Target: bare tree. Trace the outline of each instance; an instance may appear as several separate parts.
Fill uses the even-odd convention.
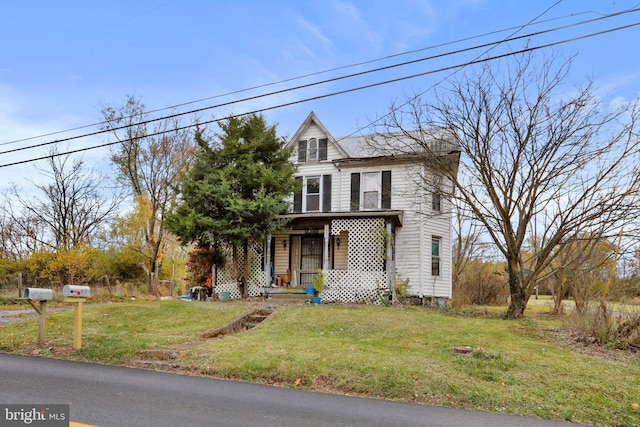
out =
[[[111,159],[118,171],[118,178],[121,184],[130,191],[139,209],[147,213],[141,230],[143,237],[139,246],[133,249],[143,254],[146,261],[143,266],[148,278],[148,293],[156,294],[158,273],[161,267],[167,235],[164,225],[164,217],[172,208],[177,198],[172,186],[176,184],[180,175],[184,173],[195,151],[194,139],[177,117],[147,123],[145,105],[133,96],[128,96],[124,105],[118,108],[107,106],[101,109],[106,122],[104,128],[110,131],[121,142],[111,154]]]
[[[481,227],[465,210],[463,206],[455,206],[453,212],[453,236],[452,259],[452,279],[454,288],[460,285],[459,281],[460,277],[467,266],[474,256],[481,252],[480,246],[481,244]]]
[[[610,238],[639,215],[640,153],[637,124],[639,113],[637,102],[609,110],[596,96],[593,84],[575,88],[564,85],[572,62],[547,56],[539,61],[530,53],[511,57],[508,61],[489,63],[427,96],[412,98],[400,108],[393,108],[385,118],[380,135],[395,132],[385,144],[378,144],[377,149],[421,156],[428,170],[447,178],[452,185],[446,196],[465,204],[504,257],[508,274],[510,302],[506,317],[517,318],[522,316],[535,283],[540,276],[547,273],[559,246],[587,233],[595,239]],[[445,140],[458,142],[462,155],[458,173],[434,145],[432,129],[437,129]],[[534,252],[525,248],[527,241],[538,242]],[[424,186],[430,182],[421,177]]]
[[[35,249],[39,245],[58,250],[69,250],[80,244],[89,244],[94,235],[115,212],[119,205],[118,198],[103,194],[104,178],[96,174],[94,170],[87,168],[83,160],[72,160],[67,156],[59,156],[54,148],[47,162],[48,168],[38,170],[45,183],[33,183],[37,193],[27,196],[18,186],[13,186],[10,192],[11,201],[6,203],[5,214],[13,224],[14,232],[28,248]],[[19,209],[11,208],[15,204]]]
[[[57,267],[52,262],[45,269],[50,269],[48,273],[55,272],[63,283],[73,283],[73,279],[79,272],[80,264],[85,265],[85,259],[80,256],[102,228],[116,212],[120,200],[117,195],[104,193],[104,178],[86,166],[83,160],[72,160],[67,156],[60,156],[54,148],[47,161],[47,167],[39,170],[41,179],[38,183],[32,182],[34,189],[26,192],[15,185],[6,193],[3,214],[2,234],[10,239],[14,256],[26,258],[43,249],[58,261]],[[7,248],[7,241],[2,244]]]

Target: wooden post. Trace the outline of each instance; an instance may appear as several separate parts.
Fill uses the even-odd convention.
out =
[[[66,297],[63,302],[70,303],[75,303],[74,324],[74,335],[73,346],[74,350],[79,350],[82,345],[82,330],[83,302],[84,298],[80,297]]]
[[[38,334],[38,338],[37,342],[38,346],[43,346],[44,344],[45,327],[46,319],[46,301],[40,301],[40,305],[38,325],[39,325]]]
[[[44,342],[46,319],[46,300],[39,301],[39,307],[35,305],[34,301],[28,300],[30,304],[38,314],[38,329],[37,346],[44,346]]]
[[[74,333],[74,349],[79,350],[82,345],[82,310],[83,304],[82,299],[78,299],[76,306],[75,312]]]

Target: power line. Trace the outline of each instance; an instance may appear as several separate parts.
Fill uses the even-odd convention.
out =
[[[240,99],[173,114],[145,120],[133,124],[129,124],[55,140],[8,150],[0,151],[0,155],[46,146],[102,134],[155,122],[170,119],[245,102],[307,88],[360,76],[379,72],[453,55],[489,47],[482,55],[486,54],[494,47],[500,44],[538,36],[549,33],[610,18],[624,14],[640,11],[640,9],[633,9],[616,13],[574,23],[500,40],[453,51],[443,53],[394,64],[309,83]],[[540,16],[563,0],[560,0],[544,12]],[[363,129],[361,128],[351,134],[352,135]],[[110,123],[108,120],[101,123]]]
[[[175,128],[170,130],[172,132],[183,130],[198,126],[219,122],[230,118],[253,114],[261,113],[267,111],[344,94],[397,82],[464,67],[504,58],[511,56],[534,51],[593,37],[638,26],[640,22],[625,25],[549,43],[489,57],[481,58],[459,64],[414,74],[356,87],[285,103],[229,116],[223,119],[214,119],[207,121]],[[114,141],[103,144],[72,150],[61,153],[51,154],[44,156],[0,165],[1,168],[18,165],[60,156],[73,154],[77,153],[110,146],[121,143],[121,141]],[[154,133],[148,134],[145,136],[157,136],[170,131],[161,131]]]
[[[513,30],[519,30],[527,26],[532,25],[534,21],[561,2],[561,0],[550,7],[537,17],[528,23],[499,30],[492,31],[477,35],[403,52],[374,59],[314,72],[299,76],[228,92],[208,97],[143,112],[143,116],[201,102],[238,94],[307,78],[345,69],[369,64],[451,45]],[[599,18],[562,26],[532,34],[535,35],[579,25],[638,11],[637,4],[634,8],[608,14],[604,14],[594,11],[584,11],[536,22],[537,25],[571,17],[587,14],[599,14]],[[109,121],[105,120],[99,122],[16,140],[0,143],[0,146],[9,145],[36,139],[107,124]],[[499,42],[493,42],[498,44],[509,40],[505,39]],[[57,142],[63,142],[69,139],[62,139]],[[85,136],[93,136],[92,132]],[[128,119],[135,116],[130,116],[123,119]],[[244,99],[235,102],[244,102]],[[262,96],[272,95],[268,93]],[[189,111],[182,114],[190,114]],[[155,120],[163,120],[162,117]],[[74,138],[85,137],[83,135]],[[211,109],[219,106],[212,106]],[[171,2],[166,2],[163,6]],[[37,147],[37,145],[27,148]]]
[[[395,105],[390,111],[383,115],[350,133],[350,134],[338,140],[341,141],[356,134],[378,122],[386,117],[387,117],[399,109],[404,107],[436,86],[449,78],[459,71],[460,68],[457,69],[442,79],[435,83],[428,88],[409,99],[397,107]],[[515,27],[513,32],[501,41],[490,47],[474,59],[478,59],[484,55],[488,54],[491,51],[497,46],[508,41],[513,36],[523,29],[530,25],[535,21],[546,14],[550,10],[551,10],[564,0],[559,0],[550,6],[527,23],[518,27]]]

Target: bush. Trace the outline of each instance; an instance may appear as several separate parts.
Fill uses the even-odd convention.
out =
[[[636,350],[640,350],[640,310],[624,309],[618,312],[612,312],[605,303],[601,302],[598,306],[593,309],[586,310],[583,314],[575,314],[567,325],[573,332],[579,341],[584,343],[626,350],[631,349]]]
[[[506,276],[504,269],[501,265],[492,262],[475,260],[469,263],[458,279],[458,282],[453,284],[453,297],[457,305],[497,305],[504,304],[508,301],[509,293]]]

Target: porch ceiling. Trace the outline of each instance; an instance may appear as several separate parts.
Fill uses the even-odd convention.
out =
[[[301,213],[281,215],[280,217],[289,221],[289,224],[292,229],[306,229],[310,227],[316,227],[326,224],[330,224],[332,219],[361,218],[385,218],[385,221],[390,222],[396,227],[402,227],[402,219],[403,211],[358,211],[354,212],[327,212]]]

